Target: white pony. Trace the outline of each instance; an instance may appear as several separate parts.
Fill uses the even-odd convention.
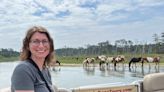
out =
[[[83,62],[83,67],[89,67],[92,63],[92,66],[95,66],[95,58],[89,58],[87,57]]]
[[[117,63],[122,63],[123,68],[124,67],[125,57],[124,55],[117,55],[119,56],[115,57],[114,64],[115,68]]]
[[[99,60],[99,65],[100,67],[104,67],[104,64],[106,64],[106,59],[108,58],[104,55],[99,55],[101,56],[97,56],[96,59],[97,60]]]
[[[154,66],[157,66],[158,65],[159,67],[160,57],[146,57],[141,59],[144,61],[142,62],[147,61],[145,62],[149,63],[149,67],[150,67],[150,63],[155,63],[156,65]]]
[[[54,60],[54,61],[50,63],[49,69],[54,71],[59,70],[60,70],[60,68],[61,62],[58,60]],[[59,69],[55,69],[58,67],[59,67]]]
[[[110,64],[113,63],[114,63],[115,59],[115,57],[107,57],[106,62],[107,67],[110,67]]]

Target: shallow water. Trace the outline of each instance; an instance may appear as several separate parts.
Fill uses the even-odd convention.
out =
[[[152,65],[150,69],[146,64],[143,69],[139,66],[136,68],[132,68],[130,69],[127,67],[124,68],[120,66],[119,68],[113,69],[113,67],[108,68],[103,68],[95,67],[83,68],[82,66],[76,67],[57,67],[53,70],[51,70],[51,72],[53,84],[57,85],[58,87],[71,88],[82,86],[98,84],[111,83],[121,82],[122,83],[130,83],[137,80],[142,80],[144,75],[157,72],[162,72],[164,71],[164,67],[154,67],[154,65]],[[4,63],[0,63],[0,88],[2,88],[9,87],[11,83],[10,84],[10,80],[13,70],[17,64],[19,62],[6,62]]]
[[[164,69],[162,68],[155,68],[154,66],[150,68],[147,66],[146,66],[143,68],[138,66],[137,68],[133,68],[129,69],[128,67],[123,68],[121,67],[114,69],[113,68],[113,67],[107,69],[107,68],[100,69],[99,67],[91,67],[87,68],[79,67],[57,67],[55,71],[51,71],[53,82],[53,83],[59,87],[70,88],[78,87],[80,86],[93,85],[97,84],[112,83],[127,83],[131,83],[137,80],[142,80],[144,75],[150,74],[151,73],[155,73],[164,71]]]

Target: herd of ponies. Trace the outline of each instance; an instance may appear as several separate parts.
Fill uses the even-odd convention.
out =
[[[121,64],[123,68],[126,67],[127,64],[129,68],[133,67],[137,67],[137,64],[141,66],[142,67],[144,67],[144,63],[150,64],[149,65],[150,68],[152,63],[155,64],[155,67],[159,66],[160,61],[160,57],[159,56],[149,57],[133,57],[129,59],[128,59],[123,55],[118,55],[114,57],[104,55],[100,55],[96,57],[87,57],[81,61],[84,68],[85,67],[95,67],[97,64],[98,62],[98,67],[102,68],[106,67],[108,68],[112,67],[115,68],[120,67]],[[60,66],[61,64],[62,63],[58,60],[56,60],[56,62],[50,65],[52,65],[52,68],[57,65]],[[78,58],[77,59],[78,61]]]
[[[126,59],[124,55],[120,55],[113,57],[109,57],[105,55],[101,55],[99,56],[98,56],[94,58],[93,57],[91,58],[89,57],[85,58],[84,62],[83,60],[83,67],[86,67],[95,66],[95,64],[96,60],[99,64],[99,67],[109,67],[113,66],[114,68],[118,67],[119,64],[122,64],[123,67],[125,67],[124,63],[125,64],[127,63],[129,68],[134,67],[135,64],[135,68],[137,63],[140,63],[143,68],[144,64],[144,63],[148,63],[150,68],[151,64],[149,63],[153,63],[156,65],[154,66],[159,66],[160,61],[160,57],[159,56],[155,57],[133,57],[128,60]]]

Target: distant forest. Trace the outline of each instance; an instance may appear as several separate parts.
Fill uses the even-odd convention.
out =
[[[152,37],[154,41],[153,44],[141,44],[135,43],[130,40],[120,39],[121,40],[116,40],[114,45],[110,44],[109,41],[101,42],[96,45],[92,45],[88,44],[86,48],[82,47],[76,48],[69,48],[67,47],[59,49],[56,50],[56,54],[59,56],[72,56],[89,55],[102,55],[100,54],[110,55],[127,54],[135,54],[133,55],[138,54],[164,54],[164,32],[162,33],[161,34],[161,35],[154,34]]]
[[[79,56],[84,55],[82,56],[89,55],[99,55],[103,54],[108,55],[128,54],[160,54],[164,54],[164,31],[160,36],[156,34],[155,33],[152,37],[154,41],[152,44],[140,44],[133,42],[130,40],[123,39],[117,40],[116,40],[114,45],[110,44],[109,41],[101,42],[96,45],[92,45],[88,44],[85,48],[83,47],[75,48],[71,48],[67,47],[58,49],[55,50],[57,56]],[[19,56],[20,52],[15,51],[11,48],[7,49],[1,48],[0,51],[0,57],[12,57]]]
[[[16,51],[15,51],[11,48],[5,49],[1,48],[0,51],[0,57],[15,57],[19,56],[20,53]]]

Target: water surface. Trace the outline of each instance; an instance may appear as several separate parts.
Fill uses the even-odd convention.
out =
[[[122,83],[130,83],[137,80],[142,80],[144,75],[157,72],[162,72],[164,71],[164,67],[154,67],[152,64],[151,68],[147,67],[149,66],[147,65],[143,68],[139,66],[136,68],[132,68],[130,69],[127,67],[124,68],[120,66],[119,68],[113,69],[113,67],[107,68],[109,69],[105,68],[93,67],[83,68],[82,66],[74,67],[56,67],[55,70],[51,70],[51,72],[53,84],[57,85],[58,87],[71,88],[82,86],[98,84],[111,83],[121,82]],[[12,73],[14,69],[18,62],[2,62],[4,63],[0,63],[0,88],[2,88],[9,87],[11,83],[11,81],[10,83]]]
[[[150,74],[151,73],[155,73],[164,71],[164,70],[162,67],[161,69],[153,66],[154,67],[148,68],[150,67],[146,66],[143,68],[138,66],[137,68],[133,68],[129,69],[128,67],[123,68],[121,67],[114,69],[113,68],[113,67],[106,69],[108,68],[101,69],[98,67],[90,67],[86,68],[80,67],[57,67],[55,71],[51,71],[53,82],[53,83],[59,87],[70,88],[72,88],[82,86],[98,84],[111,83],[123,83],[128,84],[126,83],[131,83],[137,80],[142,80],[144,75]]]

